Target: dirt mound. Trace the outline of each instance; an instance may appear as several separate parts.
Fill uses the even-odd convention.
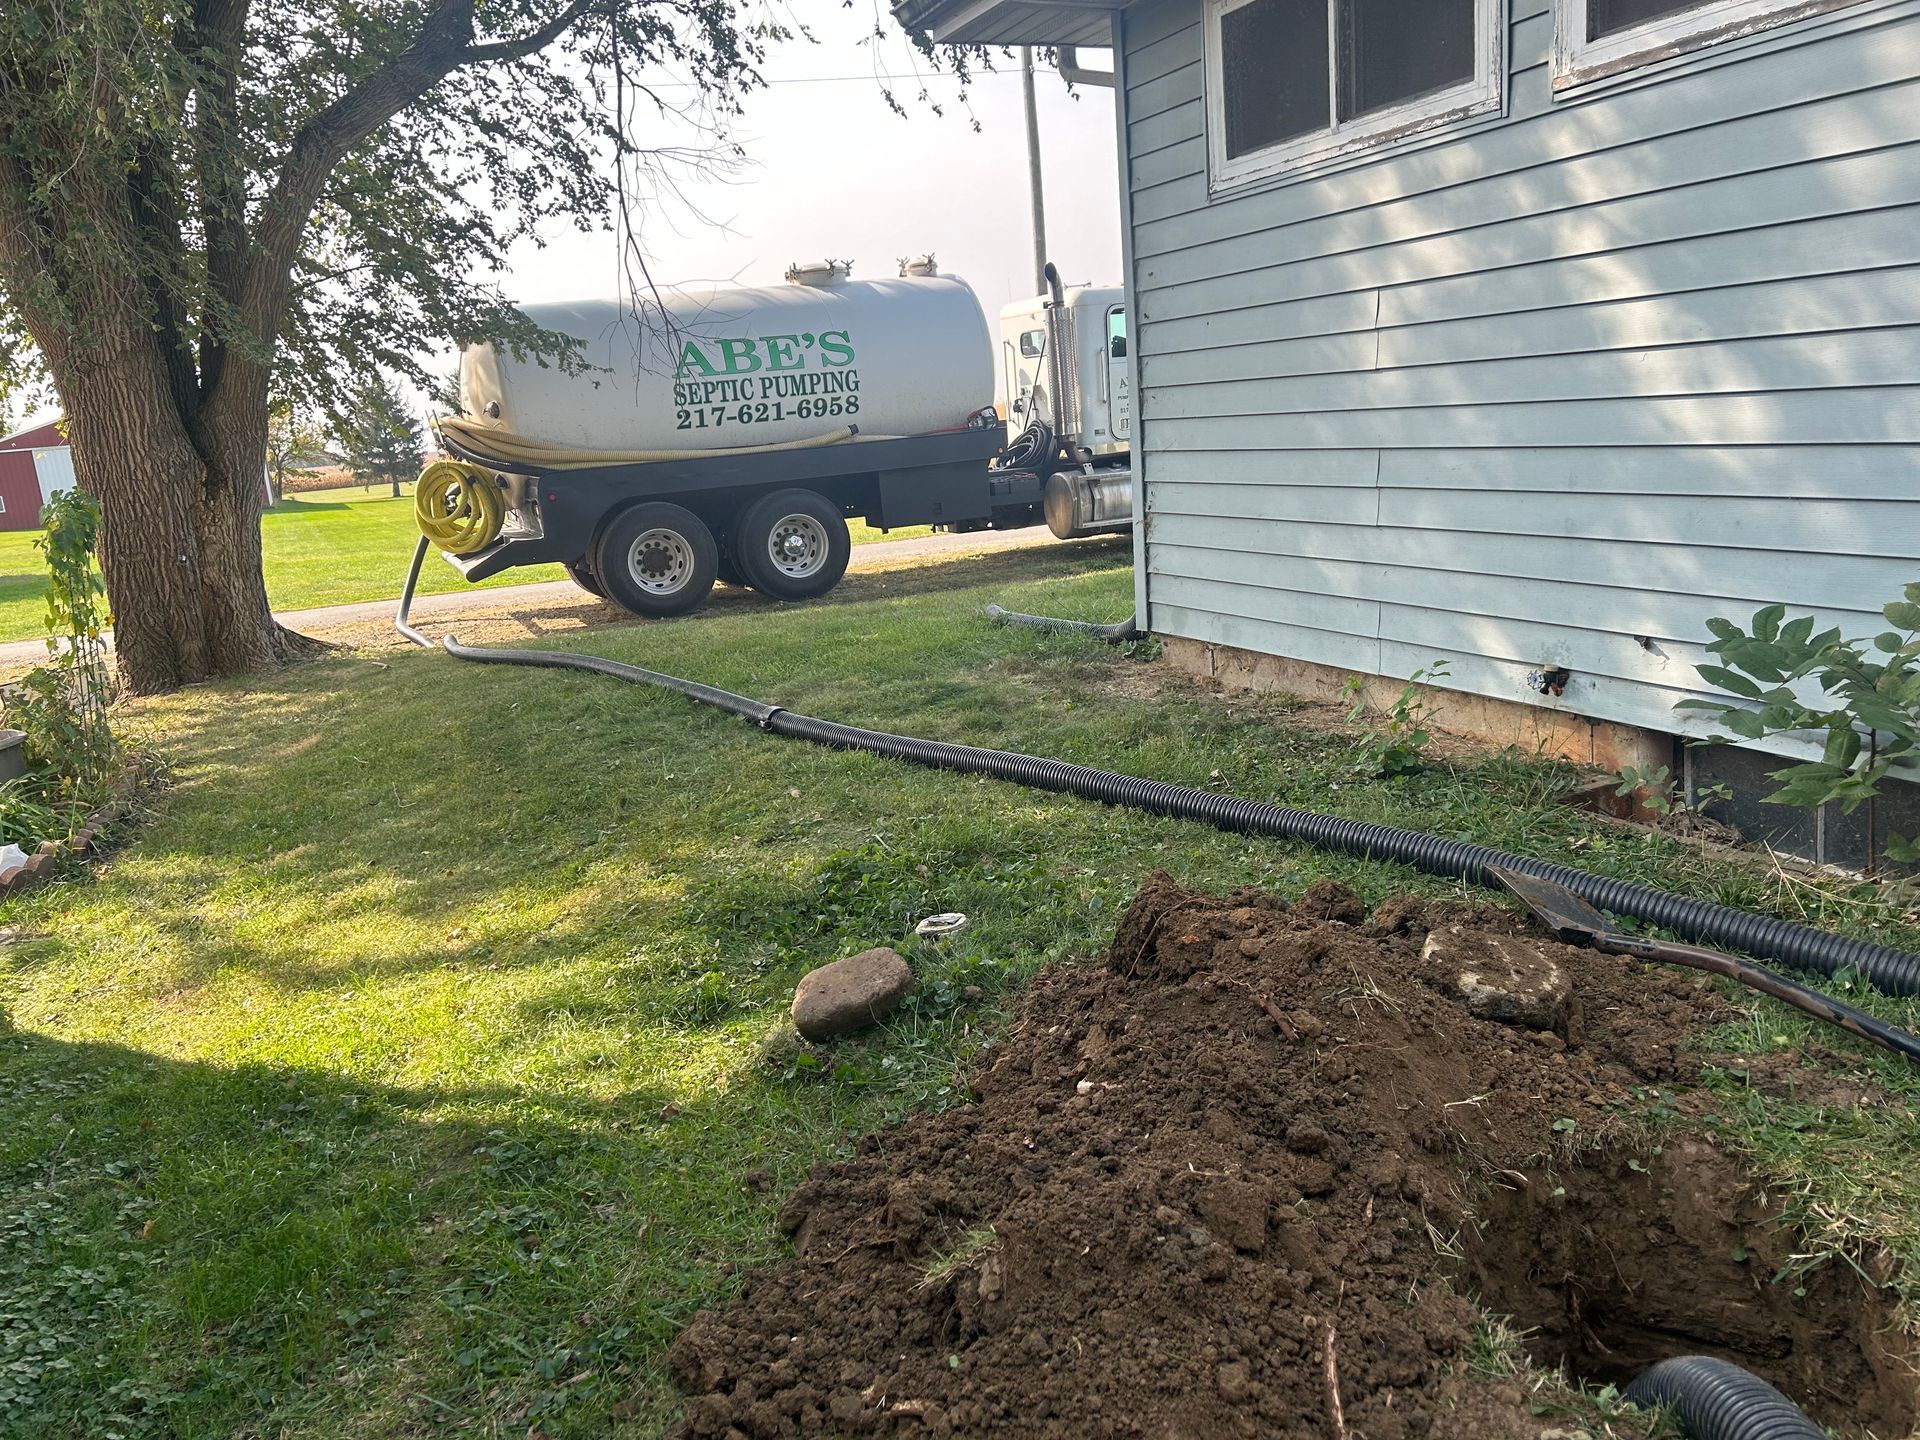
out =
[[[1807,1276],[1797,1297],[1760,1269],[1781,1243],[1763,1194],[1702,1139],[1653,1150],[1643,1119],[1650,1094],[1684,1114],[1699,1062],[1681,1047],[1721,1010],[1705,981],[1551,944],[1539,950],[1573,992],[1550,1032],[1476,1018],[1460,973],[1517,923],[1503,912],[1430,914],[1416,901],[1389,902],[1371,916],[1342,887],[1318,884],[1294,907],[1255,892],[1217,901],[1155,877],[1126,914],[1103,966],[1057,971],[1034,982],[1011,1036],[984,1056],[975,1103],[864,1140],[855,1159],[820,1168],[784,1207],[795,1258],[747,1277],[734,1304],[696,1317],[669,1353],[674,1378],[690,1398],[679,1433],[692,1436],[970,1435],[1208,1440],[1217,1435],[1533,1440],[1578,1420],[1568,1391],[1506,1372],[1469,1292],[1538,1329],[1536,1357],[1588,1370],[1700,1349],[1755,1363],[1831,1423],[1901,1424],[1914,1418],[1913,1383],[1885,1350],[1888,1314],[1842,1266]],[[1436,925],[1449,943],[1426,954]]]

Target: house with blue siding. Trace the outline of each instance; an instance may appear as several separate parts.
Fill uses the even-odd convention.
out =
[[[1445,659],[1446,723],[1614,768],[1666,759],[1755,783],[1776,759],[1675,748],[1675,738],[1706,733],[1676,702],[1702,693],[1707,621],[1779,602],[1857,635],[1876,632],[1880,607],[1920,574],[1920,0],[1139,0],[1113,7],[1048,0],[898,0],[898,17],[940,41],[1113,47],[1128,297],[1134,319],[1137,607],[1176,664],[1225,679],[1328,694],[1349,672],[1375,677],[1382,692]],[[1822,832],[1811,848],[1843,860],[1849,848]]]

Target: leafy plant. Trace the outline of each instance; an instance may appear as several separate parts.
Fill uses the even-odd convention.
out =
[[[49,801],[32,779],[22,778],[0,784],[0,844],[15,843],[30,851],[39,841],[70,831],[74,816],[74,808]]]
[[[1724,783],[1698,787],[1691,803],[1683,796],[1678,780],[1672,776],[1670,767],[1661,766],[1649,771],[1625,765],[1615,778],[1617,782],[1616,796],[1624,798],[1639,793],[1639,804],[1660,816],[1683,815],[1702,816],[1712,804],[1730,800],[1734,792]]]
[[[1749,703],[1684,700],[1675,708],[1705,711],[1735,736],[1749,740],[1799,731],[1825,734],[1822,759],[1792,764],[1770,773],[1782,786],[1767,802],[1813,809],[1832,800],[1850,812],[1875,798],[1892,769],[1915,758],[1920,742],[1920,583],[1914,583],[1882,612],[1890,628],[1869,640],[1844,638],[1837,626],[1816,634],[1812,615],[1786,620],[1784,605],[1772,605],[1755,612],[1747,629],[1717,616],[1706,623],[1716,638],[1706,647],[1725,663],[1698,667],[1703,680]],[[1900,861],[1920,860],[1920,843],[1890,835],[1885,853]],[[1808,703],[1794,690],[1797,683],[1811,680],[1829,703]]]
[[[1432,737],[1427,727],[1433,708],[1422,696],[1420,685],[1446,677],[1449,662],[1440,659],[1412,674],[1380,723],[1369,728],[1353,748],[1365,771],[1386,779],[1419,771],[1425,766],[1424,752]],[[1347,720],[1356,724],[1366,721],[1370,712],[1363,695],[1364,679],[1356,675],[1348,680],[1342,691],[1351,702]]]
[[[25,733],[28,757],[64,795],[93,796],[105,787],[115,763],[117,748],[105,710],[112,690],[103,635],[108,623],[104,588],[94,561],[101,515],[93,499],[77,487],[57,495],[42,513],[46,531],[36,543],[47,557],[50,575],[46,618],[48,662],[30,671],[9,696],[10,719]]]
[[[1663,816],[1672,813],[1677,804],[1676,789],[1669,767],[1661,766],[1649,773],[1633,766],[1624,766],[1618,774],[1616,796],[1624,798],[1641,791],[1640,802],[1645,808]]]

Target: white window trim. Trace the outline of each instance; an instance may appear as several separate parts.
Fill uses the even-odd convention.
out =
[[[1455,121],[1499,110],[1504,100],[1508,6],[1505,0],[1476,0],[1475,73],[1471,80],[1367,115],[1236,157],[1227,156],[1221,35],[1221,19],[1254,0],[1205,0],[1205,109],[1208,140],[1210,192],[1217,193],[1393,142]],[[1328,113],[1337,115],[1337,67],[1333,55],[1338,18],[1335,0],[1329,0]]]
[[[1863,0],[1723,0],[1649,22],[1594,41],[1588,41],[1589,0],[1554,0],[1553,88],[1563,90],[1796,21],[1861,3]]]

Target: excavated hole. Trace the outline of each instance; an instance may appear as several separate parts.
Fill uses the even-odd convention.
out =
[[[1818,1421],[1852,1436],[1907,1436],[1920,1418],[1919,1354],[1890,1291],[1875,1288],[1855,1267],[1839,1259],[1793,1274],[1796,1235],[1778,1223],[1778,1207],[1743,1168],[1700,1138],[1688,1138],[1653,1156],[1593,1155],[1531,1171],[1524,1186],[1507,1174],[1476,1208],[1475,1226],[1469,1226],[1468,1273],[1486,1309],[1512,1316],[1534,1361],[1595,1384],[1623,1384],[1656,1360],[1699,1352],[1735,1361],[1773,1382]]]

